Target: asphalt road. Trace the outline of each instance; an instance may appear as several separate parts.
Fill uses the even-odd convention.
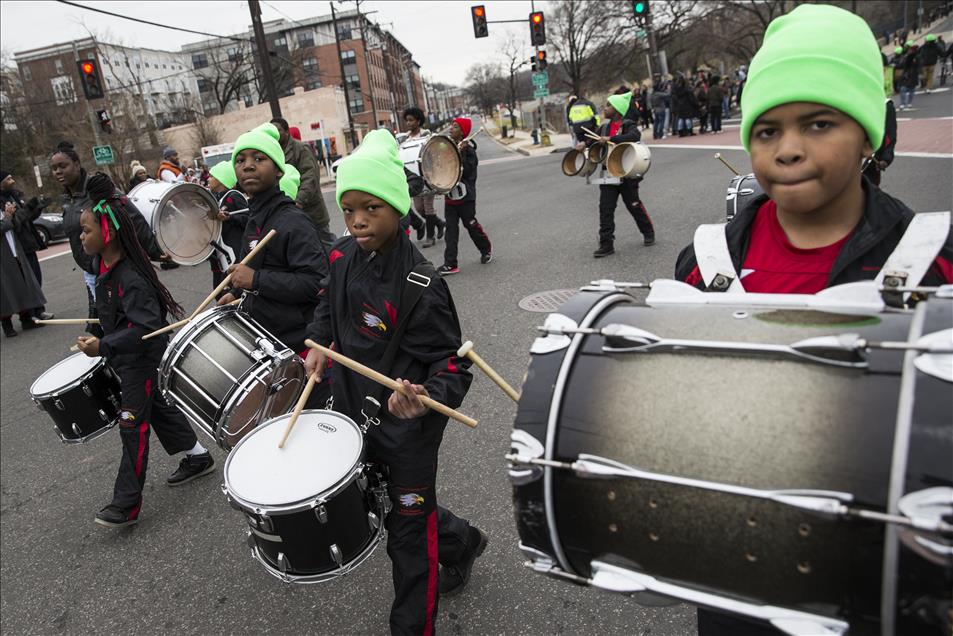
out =
[[[389,564],[383,548],[347,579],[315,586],[287,586],[265,573],[245,548],[243,516],[228,506],[219,488],[221,472],[178,489],[167,489],[163,480],[178,464],[154,442],[140,524],[115,532],[93,525],[94,514],[109,501],[121,446],[115,432],[84,446],[61,445],[48,419],[31,404],[28,389],[35,378],[67,354],[78,328],[50,326],[3,341],[0,377],[0,577],[0,631],[11,634],[160,633],[385,634],[392,595]],[[483,357],[515,385],[526,371],[529,347],[545,315],[519,310],[517,301],[533,292],[577,287],[598,278],[643,282],[672,275],[675,258],[699,223],[721,221],[729,172],[706,150],[662,148],[653,151],[653,167],[642,187],[642,197],[657,227],[657,245],[645,248],[632,220],[619,211],[615,256],[595,261],[598,189],[560,174],[558,155],[518,158],[481,135],[477,211],[493,242],[494,262],[484,266],[465,234],[461,240],[460,274],[449,279],[465,333]],[[481,420],[476,430],[450,423],[441,453],[440,500],[488,532],[490,547],[477,564],[466,594],[440,602],[438,630],[458,634],[646,634],[679,636],[695,632],[694,610],[690,607],[644,608],[623,597],[549,580],[522,567],[503,456],[508,450],[515,404],[479,373],[461,410]],[[900,158],[885,176],[884,188],[918,211],[950,209],[952,159]],[[60,317],[84,316],[86,303],[81,274],[67,255],[43,262],[48,308]],[[161,273],[162,278],[185,307],[194,307],[210,289],[210,271],[204,265]],[[632,392],[618,399],[653,401],[659,409],[680,396],[678,388],[661,386],[649,393]],[[743,151],[725,151],[725,158],[746,171],[750,165]],[[439,266],[440,246],[424,251]],[[221,468],[226,454],[212,450]],[[340,215],[334,215],[334,230],[342,230]]]

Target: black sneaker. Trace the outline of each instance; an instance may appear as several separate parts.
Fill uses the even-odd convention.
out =
[[[2,328],[5,336],[9,338],[10,337],[16,337],[18,334],[14,328],[11,319],[7,318],[2,320]]]
[[[55,318],[55,314],[49,312],[43,311],[37,316],[39,319],[46,320],[50,320]]]
[[[439,240],[444,238],[446,223],[444,222],[442,223],[437,225],[437,234],[436,239]]]
[[[417,236],[417,241],[420,241],[424,239],[426,230],[426,223],[422,223],[416,228]]]
[[[430,247],[435,245],[436,241],[433,237],[429,237],[431,238],[428,238],[422,242],[421,247],[426,248]]]
[[[458,266],[450,266],[445,264],[437,268],[437,272],[440,276],[444,276],[451,275],[459,273],[460,270]]]
[[[611,244],[602,244],[598,249],[593,252],[593,258],[600,258],[608,256],[614,254],[614,246]]]
[[[650,246],[655,244],[655,236],[654,234],[652,235],[645,235],[643,241],[644,246]]]
[[[187,455],[181,460],[178,468],[167,479],[168,486],[179,486],[189,482],[201,476],[211,473],[214,469],[214,460],[208,451],[201,454]]]
[[[452,566],[442,566],[439,573],[439,592],[441,596],[451,597],[460,593],[468,582],[475,560],[482,555],[488,545],[488,537],[484,532],[473,526],[469,526],[468,548],[458,563]]]
[[[492,255],[491,251],[486,253],[482,254],[480,260],[481,264],[487,264],[491,262],[492,260]]]
[[[138,523],[138,511],[134,517],[119,507],[111,504],[100,510],[95,517],[95,523],[106,527],[115,528],[124,527]]]

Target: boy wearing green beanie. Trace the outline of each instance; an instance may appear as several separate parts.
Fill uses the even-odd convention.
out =
[[[447,417],[426,408],[417,396],[425,395],[454,408],[460,406],[472,380],[468,360],[455,355],[461,344],[461,330],[449,288],[398,225],[411,206],[407,182],[395,139],[385,130],[368,132],[358,149],[340,163],[337,173],[337,197],[350,235],[338,240],[330,255],[331,271],[308,330],[309,338],[327,347],[334,343],[336,350],[402,383],[405,391],[386,394],[373,382],[335,363],[330,369],[334,409],[368,426],[366,437],[368,460],[388,468],[388,493],[393,506],[384,523],[388,532],[387,552],[392,561],[395,598],[389,619],[392,634],[433,634],[439,595],[448,596],[459,592],[467,582],[474,562],[487,546],[487,535],[436,503],[436,470],[439,447]],[[327,368],[327,359],[314,349],[307,355],[306,370],[321,379]]]
[[[593,254],[593,258],[601,258],[614,254],[615,211],[620,194],[627,210],[635,221],[643,237],[644,245],[649,246],[655,243],[655,228],[639,195],[639,184],[641,177],[620,179],[608,175],[605,162],[600,165],[599,177],[595,180],[599,185],[599,245]],[[631,91],[620,89],[616,94],[609,96],[603,114],[604,122],[597,131],[602,144],[615,144],[627,142],[638,142],[642,139],[637,120],[628,116],[630,112],[637,118],[638,108]],[[586,139],[585,144],[589,146],[596,142],[592,139]]]
[[[755,197],[724,228],[724,242],[703,240],[704,232],[696,233],[697,242],[680,253],[675,277],[703,289],[719,291],[812,294],[830,286],[876,278],[915,215],[901,202],[885,193],[860,174],[886,140],[881,50],[865,21],[849,12],[829,5],[802,5],[769,24],[762,47],[753,59],[742,101],[741,140],[750,155],[754,173],[766,195]],[[953,283],[953,246],[948,235],[945,244],[923,252],[922,280],[906,280],[906,285]],[[717,270],[706,264],[717,263]]]
[[[219,301],[220,305],[230,302],[246,291],[242,308],[286,346],[299,353],[305,352],[305,331],[317,301],[321,281],[327,273],[327,260],[313,224],[281,189],[280,180],[287,174],[293,174],[285,163],[278,132],[273,124],[267,123],[240,136],[235,144],[232,159],[238,187],[249,197],[248,214],[238,258],[243,259],[271,229],[277,233],[247,266],[237,262],[227,269],[232,275],[232,287]]]
[[[218,219],[222,222],[221,251],[217,250],[210,256],[209,261],[213,277],[213,288],[217,287],[225,277],[228,266],[236,262],[236,256],[240,253],[243,240],[243,234],[247,215],[248,201],[244,194],[237,190],[237,180],[232,163],[227,160],[214,165],[209,171],[208,187],[218,202]],[[232,215],[240,210],[238,215]]]

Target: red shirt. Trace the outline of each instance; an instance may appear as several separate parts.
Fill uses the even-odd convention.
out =
[[[774,201],[768,200],[759,209],[752,226],[749,248],[741,270],[741,283],[747,292],[813,294],[826,288],[832,268],[841,250],[853,232],[832,244],[818,248],[800,249],[791,244],[777,218],[777,208]]]
[[[608,134],[610,138],[618,134],[622,124],[621,120],[615,121],[610,122]]]

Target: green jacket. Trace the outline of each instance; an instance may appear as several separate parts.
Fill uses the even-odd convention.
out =
[[[321,193],[319,167],[316,158],[308,146],[297,140],[289,137],[287,145],[283,148],[286,162],[291,164],[297,168],[300,174],[300,184],[295,201],[314,223],[319,227],[328,224],[330,220],[328,211]]]

